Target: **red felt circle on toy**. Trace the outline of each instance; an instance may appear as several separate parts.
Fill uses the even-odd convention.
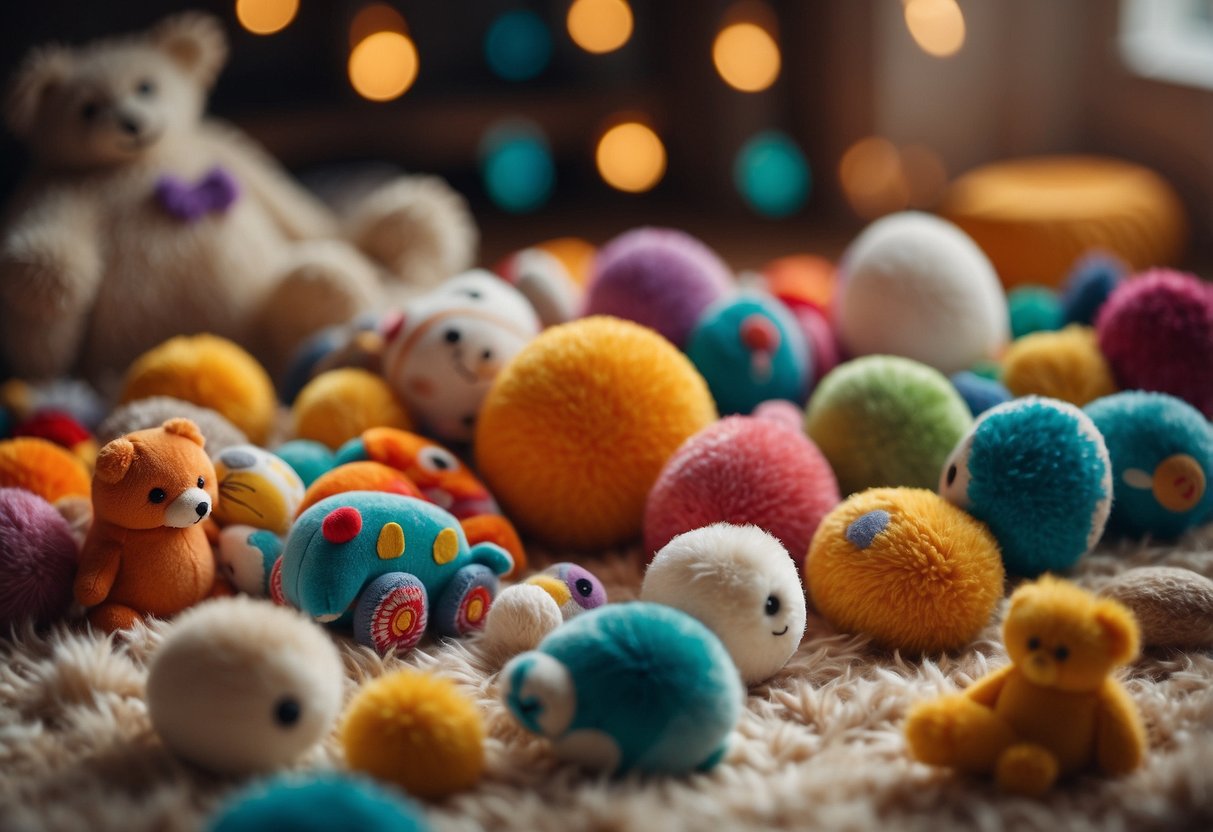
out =
[[[423,590],[419,585],[411,584],[392,588],[376,606],[370,628],[371,636],[377,650],[382,653],[393,647],[400,651],[408,650],[417,644],[424,634],[428,619],[426,600]]]
[[[333,510],[325,518],[322,524],[322,533],[326,541],[335,544],[344,544],[354,539],[360,532],[362,525],[362,518],[357,509],[351,506],[344,506]]]
[[[272,601],[277,605],[289,607],[291,605],[285,596],[282,583],[282,572],[283,560],[280,555],[275,561],[271,569],[269,580],[269,594]]]
[[[457,616],[457,626],[460,636],[482,628],[493,601],[493,596],[486,586],[475,586],[461,600]]]

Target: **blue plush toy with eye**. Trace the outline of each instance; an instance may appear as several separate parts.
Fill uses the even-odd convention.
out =
[[[988,525],[998,542],[1008,573],[1032,578],[1046,571],[1062,571],[1071,567],[1099,541],[1107,521],[1113,494],[1109,454],[1102,435],[1090,418],[1073,405],[1053,399],[1029,396],[999,405],[985,412],[952,452],[942,471],[938,493]]]
[[[1127,391],[1093,401],[1085,409],[1106,439],[1113,467],[1115,495],[1109,525],[1109,531],[1133,537],[1175,538],[1187,530],[1213,518],[1213,490],[1209,487],[1213,474],[1213,425],[1196,409],[1184,401],[1166,394],[1137,391]]]
[[[356,491],[327,497],[306,510],[295,522],[271,578],[271,593],[323,623],[352,623],[356,640],[383,652],[393,647],[402,652],[413,647],[428,629],[442,635],[461,636],[482,626],[498,588],[497,577],[513,567],[512,557],[498,545],[485,541],[470,547],[459,521],[448,512],[424,500],[389,493]]]
[[[637,771],[676,774],[712,768],[725,754],[727,737],[740,717],[745,693],[738,672],[721,641],[699,621],[676,609],[657,604],[634,602],[602,606],[569,621],[546,637],[536,650],[516,656],[502,669],[503,697],[509,710],[524,729],[550,739],[558,757],[593,769],[616,772]]]
[[[707,309],[692,331],[686,349],[687,355],[705,379],[721,413],[749,414],[760,403],[773,399],[783,399],[804,403],[812,384],[812,361],[807,340],[792,315],[780,302],[769,296],[755,292],[719,301]]]

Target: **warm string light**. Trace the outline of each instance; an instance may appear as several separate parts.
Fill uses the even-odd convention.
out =
[[[419,60],[416,48],[409,36],[403,19],[395,9],[385,4],[377,3],[362,8],[355,17],[350,26],[351,49],[348,62],[348,74],[352,87],[364,98],[378,102],[393,100],[404,94],[415,82],[419,69]]]
[[[235,0],[235,14],[240,24],[249,32],[259,35],[269,35],[281,31],[293,21],[298,11],[299,0]]]
[[[738,0],[724,12],[721,27],[712,44],[712,59],[717,72],[728,85],[740,91],[753,93],[762,91],[770,87],[778,77],[781,69],[781,55],[777,40],[777,20],[771,8],[762,0]]]
[[[630,193],[642,193],[650,190],[660,182],[666,170],[667,158],[665,147],[660,138],[652,128],[638,120],[628,119],[615,124],[604,131],[597,144],[595,156],[598,170],[604,181],[613,188]]]
[[[609,53],[623,47],[631,37],[634,22],[631,8],[625,0],[574,0],[567,13],[566,23],[569,34],[574,43],[586,51],[595,54]]]
[[[885,137],[871,136],[855,142],[843,155],[839,164],[839,178],[845,195],[853,210],[862,218],[871,219],[908,208],[928,208],[938,201],[947,183],[946,167],[936,152],[923,145],[911,145],[900,149]]]
[[[966,32],[964,16],[956,0],[903,0],[905,22],[912,37],[918,46],[929,55],[940,58],[950,57],[958,52],[964,44]]]

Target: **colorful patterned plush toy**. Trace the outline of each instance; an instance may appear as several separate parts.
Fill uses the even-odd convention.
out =
[[[283,548],[283,538],[274,532],[247,525],[239,524],[226,527],[219,534],[216,550],[216,563],[218,574],[238,590],[254,597],[268,597],[270,593],[270,576]]]
[[[481,402],[501,368],[539,333],[541,326],[535,312],[522,293],[494,275],[482,270],[473,270],[447,280],[436,289],[408,304],[401,317],[387,324],[382,369],[385,378],[411,414],[425,430],[447,441],[468,441],[472,437]]]
[[[509,554],[496,544],[483,542],[470,547],[457,519],[442,509],[420,499],[378,492],[351,492],[324,499],[300,515],[292,529],[271,583],[280,583],[280,596],[322,623],[352,623],[356,640],[380,651],[411,649],[429,629],[441,635],[461,636],[481,626],[497,591],[497,577],[513,568]]]
[[[1022,585],[1012,596],[1002,633],[1012,663],[983,677],[963,692],[920,704],[910,712],[905,730],[910,752],[919,761],[977,774],[993,774],[1001,790],[1035,796],[1048,792],[1058,778],[1091,769],[1114,776],[1125,774],[1140,766],[1148,743],[1137,707],[1124,688],[1110,674],[1114,667],[1132,661],[1138,653],[1139,631],[1132,614],[1117,601],[1097,598],[1072,584],[1046,576],[1035,583]]]
[[[594,769],[615,772],[637,771],[674,774],[711,769],[725,756],[727,736],[739,720],[745,691],[727,651],[715,635],[690,615],[663,605],[639,602],[609,605],[575,618],[546,637],[537,650],[518,655],[502,669],[503,698],[510,712],[523,728],[552,740],[557,757]]]
[[[1096,544],[1104,531],[1113,497],[1111,461],[1100,430],[1083,412],[1069,403],[1047,398],[1029,397],[1005,403],[986,411],[952,453],[940,474],[939,493],[988,525],[998,541],[1005,566],[1010,574],[1033,577],[1045,572],[1069,569]]]
[[[219,499],[214,511],[215,520],[222,526],[242,524],[284,535],[288,530],[304,494],[304,487],[301,479],[290,465],[272,453],[252,445],[239,445],[225,450],[215,458],[215,468],[219,486]]]

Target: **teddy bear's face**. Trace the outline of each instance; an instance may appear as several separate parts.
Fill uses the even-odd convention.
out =
[[[1097,690],[1115,666],[1129,661],[1136,655],[1138,644],[1137,626],[1128,610],[1112,600],[1097,599],[1072,584],[1046,578],[1036,583],[1025,585],[1015,592],[1003,627],[1004,641],[1012,661],[1028,680],[1040,686],[1075,692]]]
[[[193,14],[171,18],[145,35],[103,42],[76,50],[54,47],[33,52],[18,75],[9,96],[7,115],[10,127],[45,165],[82,170],[121,165],[143,158],[162,144],[195,128],[207,91],[225,56],[222,32],[214,20]]]
[[[96,520],[107,522],[126,529],[143,530],[164,527],[186,528],[198,524],[211,513],[217,497],[217,479],[213,465],[203,449],[203,438],[193,423],[183,419],[172,419],[160,427],[132,433],[108,443],[99,453],[93,485],[93,503]]]

